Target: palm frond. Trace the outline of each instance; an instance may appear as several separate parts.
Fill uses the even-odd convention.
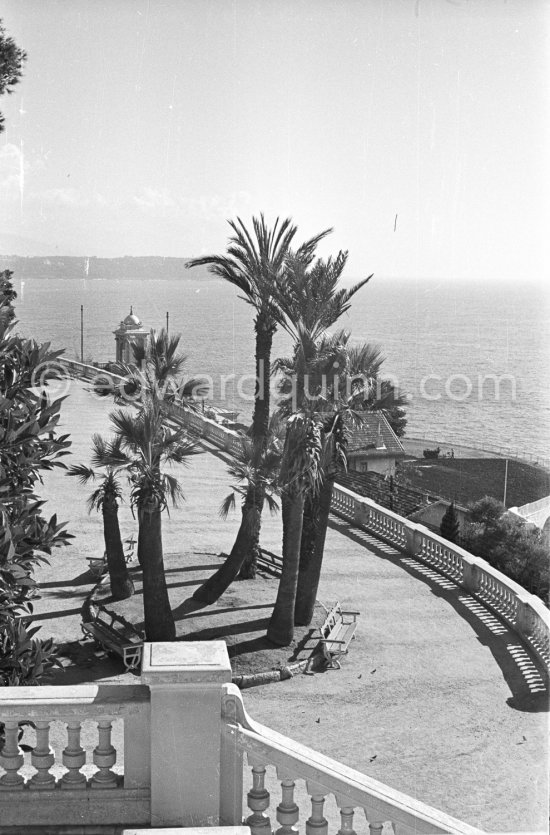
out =
[[[80,483],[84,485],[90,481],[95,480],[96,474],[93,469],[82,464],[77,464],[69,467],[67,471],[67,475],[72,476],[78,477]]]
[[[228,518],[229,513],[234,510],[236,506],[235,491],[233,491],[225,497],[222,501],[220,505],[219,511],[219,515],[224,519]]]

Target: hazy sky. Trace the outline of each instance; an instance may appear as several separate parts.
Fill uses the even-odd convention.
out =
[[[10,254],[145,255],[191,256],[225,249],[227,218],[265,212],[269,218],[292,215],[303,238],[332,225],[336,229],[321,253],[350,249],[349,274],[500,278],[540,277],[549,264],[545,251],[548,234],[548,50],[549,4],[544,0],[0,0],[0,14],[7,29],[29,56],[24,78],[12,96],[0,99],[7,126],[0,138],[0,250]]]

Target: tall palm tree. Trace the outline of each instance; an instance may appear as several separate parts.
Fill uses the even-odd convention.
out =
[[[318,488],[320,475],[319,466],[322,446],[319,422],[315,417],[304,412],[297,412],[290,416],[288,420],[280,475],[283,529],[282,570],[275,606],[268,626],[267,637],[272,643],[284,647],[291,643],[294,633],[294,615],[299,566],[304,504],[306,494]]]
[[[402,406],[406,400],[397,394],[389,381],[382,381],[382,386],[378,385],[381,366],[384,360],[379,348],[368,343],[349,345],[350,333],[342,330],[332,336],[325,334],[315,341],[307,330],[301,328],[293,357],[277,360],[274,366],[283,376],[280,387],[282,412],[288,414],[294,407],[290,393],[292,389],[300,407],[307,403],[309,408],[317,410],[321,422],[322,453],[320,466],[322,478],[317,492],[307,494],[305,500],[299,573],[295,609],[295,625],[306,625],[311,622],[319,583],[334,482],[337,475],[346,465],[347,438],[351,426],[360,422],[362,412],[374,410],[385,410],[389,402]],[[304,377],[308,382],[299,382]]]
[[[125,454],[132,486],[131,496],[132,506],[136,508],[139,526],[138,543],[138,557],[143,573],[143,597],[145,632],[149,641],[172,641],[175,637],[175,626],[169,600],[164,568],[162,540],[162,512],[168,508],[169,502],[175,505],[184,496],[177,478],[161,469],[166,465],[187,464],[189,456],[197,453],[196,444],[188,439],[183,429],[171,430],[164,424],[160,401],[156,397],[148,397],[136,415],[119,409],[110,415],[120,441],[121,447]]]
[[[118,518],[118,508],[122,493],[119,477],[120,471],[126,469],[127,461],[121,449],[121,439],[117,437],[107,440],[97,433],[92,436],[91,466],[88,467],[82,464],[70,466],[67,475],[78,477],[81,484],[101,479],[98,486],[88,498],[88,509],[90,513],[94,509],[102,512],[105,548],[112,595],[115,600],[126,599],[134,593],[134,587],[126,565]]]
[[[277,481],[282,452],[281,433],[279,422],[273,418],[270,422],[270,434],[267,446],[264,450],[247,438],[241,438],[241,449],[228,468],[228,472],[236,482],[220,507],[220,515],[225,519],[230,511],[236,507],[236,496],[241,496],[241,524],[231,552],[222,566],[203,583],[193,594],[194,599],[207,604],[215,602],[224,592],[235,578],[238,567],[242,564],[248,545],[248,531],[258,525],[258,506],[249,498],[252,491],[262,490],[271,513],[275,513],[278,508],[275,496],[278,492],[278,485]]]
[[[277,327],[283,320],[281,310],[285,263],[297,230],[289,217],[282,221],[277,218],[272,229],[268,228],[263,214],[258,218],[252,217],[252,234],[240,218],[228,221],[233,233],[230,237],[226,255],[211,255],[193,259],[186,264],[187,268],[206,265],[211,273],[224,279],[241,291],[243,300],[254,308],[256,390],[251,430],[252,441],[258,446],[258,456],[265,449],[269,432],[270,404],[270,379],[272,343]],[[243,559],[236,572],[235,577],[246,559],[253,565],[254,555],[258,552],[261,517],[265,495],[262,485],[251,482],[247,495],[247,504],[254,508],[253,521],[237,534],[241,538]],[[307,266],[312,262],[316,246],[331,230],[327,229],[304,243],[295,251],[294,258]]]

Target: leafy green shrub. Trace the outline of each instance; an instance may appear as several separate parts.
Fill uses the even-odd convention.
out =
[[[50,403],[46,391],[38,392],[35,385],[39,373],[44,381],[55,373],[45,371],[62,352],[51,352],[48,344],[39,345],[14,333],[13,290],[10,271],[0,272],[0,685],[35,684],[50,671],[56,660],[52,640],[41,640],[34,637],[38,628],[30,628],[33,613],[31,598],[38,591],[33,571],[37,564],[46,562],[53,548],[66,543],[71,537],[53,515],[49,520],[41,514],[43,503],[34,492],[34,486],[41,478],[42,471],[65,465],[59,459],[68,453],[70,442],[67,435],[56,435],[62,397]]]
[[[462,546],[475,555],[482,557],[491,565],[521,585],[547,602],[550,588],[550,555],[541,531],[527,524],[519,518],[505,513],[504,505],[495,499],[487,496],[470,507],[470,521],[462,532]]]

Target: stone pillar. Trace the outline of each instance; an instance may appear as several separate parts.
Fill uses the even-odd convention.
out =
[[[411,522],[406,521],[404,528],[406,552],[408,556],[415,556],[419,545],[419,540],[417,533],[416,525],[409,523]]]
[[[219,820],[220,794],[220,756],[222,684],[231,680],[231,671],[226,644],[222,641],[199,642],[144,643],[141,681],[150,687],[151,701],[151,827],[172,826],[215,826]]]
[[[478,565],[463,558],[463,577],[462,586],[469,592],[473,594],[477,593],[479,591],[480,583],[479,569]]]
[[[517,608],[516,628],[517,630],[523,638],[527,638],[531,635],[533,627],[533,611],[528,602],[520,597],[518,597]]]

